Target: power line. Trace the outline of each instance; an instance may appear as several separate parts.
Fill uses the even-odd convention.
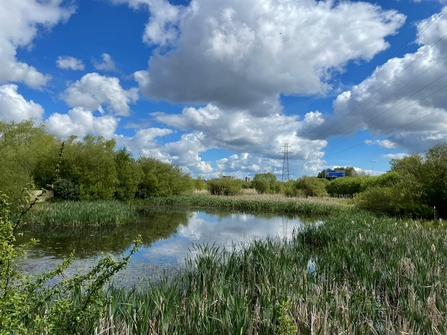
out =
[[[381,113],[376,115],[364,123],[368,123],[377,118],[383,115],[392,109],[408,100],[415,95],[419,93],[436,82],[447,76],[447,72],[442,75],[422,88],[398,102]],[[447,87],[447,84],[433,92],[418,100],[395,113],[391,114],[390,116],[371,125],[369,127],[377,125],[383,122],[391,117],[396,115],[414,105],[441,91]],[[332,143],[330,145],[338,144],[346,140],[348,136],[356,131],[356,129],[343,136],[345,138],[340,138],[336,140]],[[381,104],[384,100],[364,112],[362,115]],[[356,118],[347,123],[348,124],[357,119]],[[388,96],[385,100],[389,98]]]
[[[344,116],[339,120],[318,134],[316,138],[320,137],[346,117],[350,113],[356,109],[362,104],[368,100],[378,92],[384,87],[406,70],[442,40],[447,34],[446,34],[437,41],[426,50],[417,58],[406,67],[377,90],[369,97],[350,111]],[[413,42],[447,11],[447,6],[437,15],[433,15],[434,19],[427,23],[425,27],[419,31],[416,35],[412,40]],[[336,106],[334,110],[339,110],[346,105],[360,92],[360,88],[364,91],[364,87],[359,86],[358,92],[354,94],[340,106]],[[409,43],[408,41],[402,46],[406,46],[398,49],[396,53],[392,55],[390,59],[396,56],[401,53],[408,48]],[[388,61],[376,74],[376,76],[386,69],[390,64]],[[326,120],[327,121],[331,119],[336,113],[332,113]],[[312,135],[319,126],[316,126],[310,133]],[[367,82],[363,85],[366,86]]]
[[[436,45],[443,39],[447,36],[447,34],[446,34],[440,38],[436,43],[432,45],[428,48],[420,55],[402,70],[392,78],[384,84],[377,90],[371,95],[351,110],[349,111],[342,117],[337,121],[328,127],[322,132],[318,134],[317,138],[321,137],[337,124],[341,122],[344,119],[351,113],[357,109],[366,102],[374,96],[381,90],[390,83],[397,78],[401,74],[405,71],[417,61]],[[387,97],[386,99],[382,100],[379,104],[385,100],[389,98]],[[359,115],[363,115],[365,113],[363,113]],[[348,101],[352,100],[350,98]]]
[[[403,125],[388,132],[382,135],[382,136],[386,136],[395,132],[398,130],[399,130],[415,123],[420,121],[439,112],[440,111],[437,111],[430,113],[420,118],[408,123]],[[366,144],[365,142],[362,142],[360,143],[340,151],[326,155],[326,157],[328,157],[341,153]]]

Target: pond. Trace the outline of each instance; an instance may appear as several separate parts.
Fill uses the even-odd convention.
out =
[[[35,237],[39,241],[38,245],[27,252],[26,258],[19,263],[20,270],[28,274],[33,274],[52,269],[75,249],[75,260],[68,270],[68,275],[81,271],[85,271],[95,264],[102,254],[109,254],[115,259],[120,259],[129,251],[136,236],[141,234],[143,243],[139,250],[131,259],[126,269],[117,274],[114,278],[116,284],[125,285],[136,283],[143,278],[153,281],[164,275],[172,275],[184,266],[185,257],[194,255],[194,245],[214,245],[224,249],[240,248],[256,239],[275,238],[290,238],[294,230],[302,228],[304,224],[317,223],[317,218],[291,216],[280,216],[265,214],[250,214],[226,212],[210,210],[188,210],[187,209],[157,208],[144,208],[142,222],[129,225],[106,227],[68,227],[25,225],[22,229],[23,237],[18,238],[18,242],[23,242]]]

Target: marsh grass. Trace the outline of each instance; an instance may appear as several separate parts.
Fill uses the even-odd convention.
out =
[[[185,271],[180,275],[157,283],[145,284],[129,289],[110,288],[110,304],[97,328],[97,334],[285,334],[296,329],[298,334],[447,334],[447,291],[445,281],[447,274],[447,232],[443,225],[426,227],[422,221],[397,221],[351,210],[342,210],[339,215],[328,218],[323,225],[311,226],[296,234],[292,240],[271,239],[257,242],[243,249],[223,250],[213,246],[197,246],[200,256],[187,259]],[[306,269],[309,258],[316,261],[315,273],[311,273]]]
[[[344,207],[349,206],[348,202],[343,200],[332,198],[288,198],[280,194],[270,195],[246,194],[238,196],[215,196],[207,194],[194,194],[196,195],[166,197],[160,198],[148,198],[141,203],[148,205],[182,206],[187,207],[200,207],[204,208],[209,207],[229,210],[242,211],[252,213],[262,212],[267,213],[287,213],[302,214],[319,215],[336,214]]]
[[[128,203],[113,201],[64,201],[66,202],[42,203],[36,204],[32,211],[30,211],[25,219],[29,223],[47,225],[60,225],[73,226],[92,225],[96,226],[103,225],[119,225],[136,222],[139,217],[135,205]]]
[[[447,334],[447,324],[447,229],[443,222],[406,221],[373,215],[329,202],[318,203],[297,199],[275,201],[258,197],[252,200],[234,197],[214,197],[206,195],[152,199],[144,203],[168,205],[209,207],[248,211],[312,213],[327,214],[324,224],[307,226],[288,240],[271,239],[255,242],[247,247],[225,250],[209,245],[199,246],[186,261],[186,269],[171,278],[164,277],[158,282],[143,282],[131,288],[111,287],[104,293],[109,302],[101,319],[85,325],[96,334],[286,334],[296,331],[300,334]],[[308,271],[309,260],[316,262],[314,271]],[[109,220],[92,220],[92,222],[112,222]]]

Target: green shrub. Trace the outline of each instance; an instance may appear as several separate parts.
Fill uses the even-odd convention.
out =
[[[342,195],[345,196],[347,195],[352,196],[355,194],[360,192],[362,188],[362,184],[369,180],[370,177],[344,177],[342,178],[338,178],[329,182],[326,186],[326,191],[332,196],[338,196]]]
[[[283,189],[283,194],[288,197],[291,197],[295,196],[295,193],[292,187],[288,186]]]
[[[354,201],[357,208],[379,213],[389,214],[389,215],[405,217],[412,217],[416,218],[421,217],[432,217],[433,209],[422,202],[421,199],[423,195],[423,189],[416,179],[409,176],[405,179],[403,178],[392,186],[388,187],[370,187],[365,191],[355,196]]]
[[[115,164],[117,175],[118,182],[115,189],[114,199],[124,201],[129,200],[133,200],[138,189],[138,185],[139,185],[143,177],[143,173],[141,167],[137,163],[132,156],[132,153],[128,151],[127,152],[126,148],[120,150],[115,153]]]
[[[263,178],[261,179],[255,180],[253,183],[255,190],[260,194],[270,193],[270,184],[267,179]]]
[[[207,182],[207,188],[211,195],[238,195],[242,194],[242,187],[243,181],[236,179],[223,178],[221,179],[211,180]]]
[[[53,184],[54,196],[56,199],[67,200],[78,200],[80,199],[80,195],[79,186],[77,185],[73,182],[69,180],[65,179],[59,179]]]
[[[252,182],[253,187],[259,192],[257,193],[279,193],[281,189],[281,187],[277,180],[276,176],[269,172],[268,173],[264,173],[256,174]],[[266,185],[268,185],[264,182],[267,181],[269,185],[268,186],[267,191],[266,189]]]
[[[294,186],[296,194],[300,193],[305,194],[303,195],[307,197],[322,196],[327,196],[328,194],[325,187],[326,181],[327,180],[315,177],[308,177],[304,176],[296,181]],[[297,192],[299,189],[302,192]]]
[[[190,175],[182,171],[181,167],[162,162],[153,158],[140,157],[137,162],[143,172],[142,180],[138,186],[137,197],[143,199],[153,197],[180,195],[186,193],[191,193],[194,189],[194,182]]]
[[[204,190],[206,188],[206,184],[204,180],[199,176],[200,177],[196,177],[198,178],[194,180],[194,186],[196,190]]]

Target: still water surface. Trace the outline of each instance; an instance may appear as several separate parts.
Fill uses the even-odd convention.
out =
[[[182,268],[185,258],[194,254],[194,245],[201,244],[215,245],[225,249],[240,248],[248,244],[255,239],[263,239],[270,237],[283,239],[291,237],[294,230],[302,228],[304,224],[314,223],[319,220],[312,218],[276,216],[265,214],[248,214],[213,211],[174,210],[165,208],[146,208],[143,214],[144,220],[139,223],[115,227],[79,227],[75,228],[63,227],[34,226],[24,225],[22,242],[34,237],[40,241],[38,245],[28,252],[27,257],[21,262],[20,267],[24,272],[31,274],[54,268],[63,258],[68,256],[72,250],[76,250],[76,257],[68,272],[85,271],[97,262],[102,254],[109,254],[117,260],[127,253],[131,247],[133,239],[138,235],[142,236],[143,244],[131,260],[128,266],[115,277],[115,283],[125,285],[136,283],[142,278],[157,280],[164,274],[171,274]]]

